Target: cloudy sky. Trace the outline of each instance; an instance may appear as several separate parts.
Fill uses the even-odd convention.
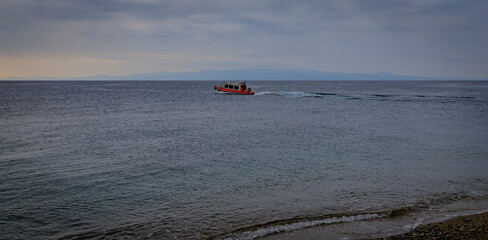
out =
[[[197,71],[205,69],[240,69],[257,68],[308,69],[347,73],[365,73],[388,72],[395,74],[434,77],[488,78],[488,0],[331,0],[313,1],[291,0],[252,0],[246,1],[224,0],[62,0],[0,0],[0,77],[75,77],[101,74],[114,75],[165,71],[174,72]]]

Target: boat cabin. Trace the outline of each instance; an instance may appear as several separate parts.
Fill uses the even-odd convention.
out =
[[[245,82],[239,83],[230,82],[226,82],[225,85],[221,86],[224,88],[236,90],[241,91],[246,91],[247,89],[246,83]]]

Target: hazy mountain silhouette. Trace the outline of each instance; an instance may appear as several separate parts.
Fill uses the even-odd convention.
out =
[[[84,77],[70,78],[5,78],[2,80],[210,80],[217,81],[232,80],[236,81],[243,80],[475,80],[473,79],[440,78],[413,76],[396,75],[385,72],[381,72],[372,74],[362,73],[343,73],[301,69],[288,70],[282,69],[241,69],[239,70],[203,70],[195,72],[184,72],[180,73],[162,72],[145,73],[119,76],[100,75]]]

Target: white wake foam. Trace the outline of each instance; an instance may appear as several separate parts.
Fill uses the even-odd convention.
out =
[[[287,97],[315,97],[319,96],[318,94],[303,92],[298,91],[286,92],[279,91],[277,92],[259,92],[254,94],[257,95],[265,95],[270,94]]]

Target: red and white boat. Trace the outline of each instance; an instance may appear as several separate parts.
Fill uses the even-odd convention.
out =
[[[250,88],[248,88],[245,81],[244,81],[240,83],[228,82],[224,82],[217,86],[214,86],[214,89],[219,91],[220,92],[232,93],[237,94],[252,95],[256,94],[250,90],[252,89]]]

